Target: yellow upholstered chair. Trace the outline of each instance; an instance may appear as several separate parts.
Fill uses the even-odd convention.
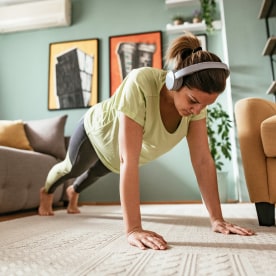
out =
[[[237,127],[237,131],[240,147],[241,155],[245,178],[251,202],[255,203],[259,224],[265,226],[270,226],[275,225],[276,182],[276,103],[259,98],[246,98],[238,101],[235,105],[235,115]]]

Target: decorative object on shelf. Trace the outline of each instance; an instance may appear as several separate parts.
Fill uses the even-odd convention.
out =
[[[147,67],[163,68],[162,51],[162,31],[153,31],[155,32],[150,32],[129,34],[113,36],[109,37],[110,76],[110,97],[114,94],[117,88],[122,81],[125,77],[132,69],[142,67],[149,66]]]
[[[99,53],[98,48],[99,41],[96,37],[95,39],[91,39],[68,41],[51,43],[49,47],[49,65],[48,98],[48,109],[53,110],[79,108],[84,108],[92,106],[98,102],[98,57]]]
[[[214,29],[212,23],[214,20],[215,15],[216,11],[216,1],[214,0],[200,0],[202,16],[202,18],[205,22],[206,23],[207,31],[211,31]]]
[[[223,155],[225,159],[232,160],[231,154],[230,131],[231,127],[232,127],[230,118],[228,114],[222,107],[221,103],[217,103],[213,106],[210,106],[207,110],[207,130],[209,141],[209,145],[212,156],[215,162],[216,167],[218,171],[222,171],[222,169],[224,164],[222,160]]]
[[[175,15],[172,19],[173,25],[182,25],[184,22],[184,18],[182,16],[178,15],[176,17]]]
[[[197,9],[195,11],[194,9],[192,22],[194,23],[198,23],[202,21],[201,16],[201,11]]]

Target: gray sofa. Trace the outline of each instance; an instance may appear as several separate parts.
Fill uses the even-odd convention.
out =
[[[19,211],[37,208],[39,205],[39,189],[43,186],[48,173],[51,167],[65,157],[66,151],[66,145],[69,139],[64,136],[64,131],[67,115],[58,117],[47,119],[24,122],[20,121],[0,121],[0,214],[4,214]],[[58,205],[67,200],[65,193],[66,183],[57,189],[54,196],[54,204]]]

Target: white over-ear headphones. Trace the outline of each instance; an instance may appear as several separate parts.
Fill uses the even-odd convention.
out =
[[[228,71],[229,73],[229,69],[228,67],[225,63],[219,62],[203,62],[201,63],[193,64],[182,69],[175,71],[169,71],[166,76],[166,86],[168,90],[172,90],[176,91],[180,89],[183,83],[182,77],[189,75],[202,70],[211,69],[223,69]]]

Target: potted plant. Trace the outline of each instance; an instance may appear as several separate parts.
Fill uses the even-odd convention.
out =
[[[214,21],[214,17],[216,12],[216,1],[214,0],[200,0],[201,8],[202,19],[205,20],[206,26],[207,27],[207,31],[212,31],[213,29],[212,22]]]
[[[184,18],[182,16],[178,15],[177,15],[173,17],[172,20],[174,25],[180,25],[184,23]]]
[[[221,103],[217,103],[207,109],[207,131],[209,142],[210,151],[212,156],[214,160],[217,171],[219,191],[220,195],[221,202],[227,202],[227,172],[223,171],[224,164],[223,159],[232,160],[231,151],[230,134],[230,130],[232,126],[232,122],[228,114],[222,107]]]
[[[225,159],[231,160],[231,150],[230,135],[229,135],[231,127],[232,127],[230,118],[228,114],[222,107],[221,103],[217,103],[207,110],[207,130],[209,141],[210,150],[213,158],[215,162],[216,167],[218,171],[222,171],[223,166],[222,157],[224,156]]]
[[[193,16],[192,22],[194,23],[198,23],[201,22],[201,11],[197,9],[195,11],[194,9]]]

